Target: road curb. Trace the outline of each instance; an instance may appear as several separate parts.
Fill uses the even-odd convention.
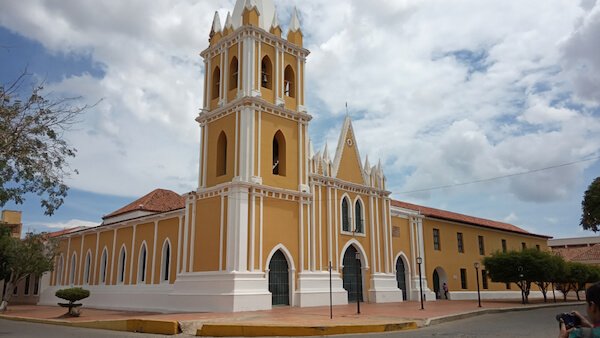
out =
[[[293,326],[271,325],[233,324],[208,323],[204,324],[201,328],[197,329],[196,336],[230,337],[233,336],[254,337],[263,336],[317,336],[343,334],[376,333],[415,329],[418,327],[415,321],[381,324],[317,326]]]
[[[543,308],[573,306],[585,304],[585,302],[580,302],[558,303],[544,304],[534,305],[518,307],[502,308],[494,308],[486,309],[484,308],[466,312],[444,316],[435,317],[429,318],[423,321],[420,327],[424,327],[457,320],[478,316],[486,314],[490,314],[507,312],[524,311],[533,310]]]
[[[136,332],[157,334],[172,335],[178,334],[180,331],[178,321],[172,320],[135,319],[111,320],[82,321],[78,322],[73,322],[50,319],[41,319],[35,318],[0,315],[0,318],[3,319],[36,323],[57,325],[86,328],[101,329],[117,331]]]

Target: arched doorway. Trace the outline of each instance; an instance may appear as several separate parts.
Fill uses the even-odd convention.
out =
[[[272,294],[272,305],[289,305],[289,270],[287,260],[281,250],[277,250],[272,257],[269,264],[269,290]]]
[[[408,291],[406,288],[407,282],[406,284],[406,279],[407,271],[406,273],[404,262],[401,256],[399,256],[396,263],[396,277],[398,288],[402,290],[403,292],[403,300],[407,300],[407,297]]]
[[[433,274],[433,281],[432,281],[435,294],[437,299],[447,299],[444,293],[443,286],[443,284],[448,282],[446,273],[444,269],[440,267],[436,267]]]
[[[360,260],[357,260],[356,257],[357,250],[353,246],[349,246],[344,254],[343,261],[343,285],[344,289],[348,292],[348,302],[352,302],[357,300],[357,297],[361,301],[363,301],[362,289],[362,283],[361,264]]]

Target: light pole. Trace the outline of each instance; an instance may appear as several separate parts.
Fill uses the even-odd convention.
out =
[[[420,293],[421,309],[422,310],[424,310],[423,297],[422,280],[422,276],[421,269],[422,259],[421,257],[417,257],[416,260],[418,265],[419,277],[420,290],[419,288]]]
[[[360,275],[360,253],[357,251],[355,255],[357,262],[356,282],[357,282],[356,288],[357,288],[356,294],[357,306],[357,314],[360,314],[360,296],[361,292]]]
[[[480,287],[479,282],[479,268],[480,264],[479,262],[475,262],[474,265],[476,272],[477,291],[478,297],[478,307],[481,307]]]

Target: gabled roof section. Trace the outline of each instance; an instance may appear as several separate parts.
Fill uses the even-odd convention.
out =
[[[49,238],[53,238],[68,234],[74,232],[88,228],[83,226],[77,226],[79,227],[69,228],[65,229],[48,233],[45,235]]]
[[[595,245],[585,248],[588,250],[584,250],[576,255],[573,256],[570,260],[583,263],[591,261],[599,261],[600,259],[600,244],[595,244]]]
[[[362,166],[361,159],[355,137],[350,117],[346,116],[339,139],[333,164],[331,176],[350,182],[364,185],[368,185],[368,180],[365,176]]]
[[[103,216],[103,220],[131,212],[141,211],[154,213],[159,212],[166,212],[186,207],[185,206],[185,197],[182,196],[170,190],[162,189],[156,189],[151,192],[123,207],[107,215]]]
[[[394,206],[417,211],[424,216],[463,223],[494,229],[533,236],[543,238],[552,238],[549,236],[531,233],[523,229],[508,223],[500,222],[452,212],[418,205],[400,201],[392,200],[391,204]]]

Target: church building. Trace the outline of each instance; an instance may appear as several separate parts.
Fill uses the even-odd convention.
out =
[[[341,126],[338,144],[331,158],[328,148],[313,154],[308,128],[312,118],[305,106],[305,63],[310,52],[303,47],[303,32],[295,9],[284,37],[272,0],[238,0],[222,26],[220,16],[215,12],[208,48],[200,54],[204,61],[204,105],[196,119],[200,129],[198,189],[183,195],[167,190],[158,189],[105,216],[100,226],[67,233],[62,236],[54,270],[43,277],[40,304],[56,305],[55,290],[71,286],[81,286],[91,291],[91,296],[82,302],[89,307],[171,312],[194,311],[241,311],[267,309],[280,305],[304,307],[329,305],[331,291],[333,304],[346,304],[357,300],[374,303],[418,300],[420,292],[419,271],[426,300],[431,301],[444,296],[441,287],[447,282],[450,299],[476,299],[476,272],[481,274],[484,298],[520,298],[520,293],[506,285],[489,281],[484,267],[475,271],[473,264],[494,251],[536,247],[545,251],[547,236],[532,234],[513,225],[392,200],[381,163],[373,165],[361,157],[351,120],[347,117]]]

